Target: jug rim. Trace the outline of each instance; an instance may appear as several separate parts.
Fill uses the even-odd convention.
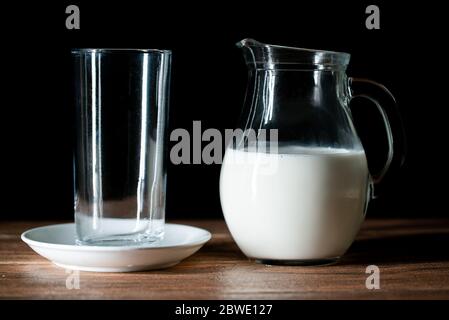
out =
[[[304,48],[272,44],[262,43],[250,38],[246,38],[236,43],[236,47],[250,49],[251,55],[245,55],[245,60],[248,65],[261,66],[266,69],[279,69],[284,67],[293,68],[298,65],[307,66],[321,66],[325,69],[337,69],[342,67],[344,68],[349,64],[350,54],[345,52],[317,49]]]

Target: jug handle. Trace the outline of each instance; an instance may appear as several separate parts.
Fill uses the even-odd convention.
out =
[[[388,143],[388,151],[387,158],[382,169],[378,173],[372,174],[373,183],[377,184],[382,181],[385,175],[389,169],[395,155],[396,149],[395,138],[400,138],[402,141],[402,149],[398,156],[400,156],[400,161],[399,166],[402,166],[405,160],[406,150],[406,138],[404,126],[397,105],[396,100],[392,93],[384,85],[368,79],[362,78],[355,78],[351,77],[349,80],[349,87],[351,90],[351,100],[355,98],[365,98],[374,103],[382,117],[386,131]],[[371,95],[354,90],[353,85],[357,83],[365,85],[365,86],[379,89],[388,98],[390,109],[385,108],[386,104],[382,104],[376,99],[371,96]],[[398,124],[400,133],[399,135],[394,135],[390,123],[390,119],[389,115],[393,115],[394,114]]]

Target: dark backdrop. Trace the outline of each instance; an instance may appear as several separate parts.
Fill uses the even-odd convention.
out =
[[[408,138],[408,155],[404,166],[399,170],[397,161],[379,190],[380,196],[370,204],[369,216],[407,216],[412,217],[445,216],[446,156],[444,150],[447,119],[443,113],[447,105],[445,97],[447,80],[442,80],[448,65],[443,45],[446,35],[443,31],[443,9],[428,2],[415,4],[372,2],[361,2],[302,1],[240,2],[188,1],[183,4],[165,1],[127,1],[114,3],[103,1],[73,1],[2,4],[1,11],[1,128],[1,192],[0,217],[11,219],[72,218],[72,109],[70,49],[76,47],[119,47],[172,49],[173,53],[170,129],[181,127],[191,130],[193,120],[201,120],[203,128],[234,128],[241,109],[246,82],[246,70],[240,51],[233,45],[244,37],[251,37],[263,42],[294,46],[351,52],[352,57],[348,75],[372,78],[384,84],[396,95]],[[168,165],[167,217],[221,217],[218,189],[219,165]],[[358,130],[366,147],[371,168],[381,161],[385,147],[383,129],[373,108],[360,102],[354,105]],[[65,29],[65,7],[70,4],[78,4],[81,12],[81,30]],[[381,30],[365,29],[365,9],[370,3],[380,6]]]

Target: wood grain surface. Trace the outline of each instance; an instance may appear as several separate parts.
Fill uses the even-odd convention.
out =
[[[367,220],[353,245],[340,262],[334,265],[315,267],[269,266],[256,263],[245,258],[233,241],[223,221],[213,220],[173,221],[203,227],[214,233],[212,239],[198,252],[175,267],[163,270],[128,273],[102,273],[80,272],[80,289],[66,289],[67,274],[65,270],[54,265],[34,252],[20,240],[20,234],[27,229],[57,222],[0,222],[0,298],[5,299],[449,299],[449,220],[405,220]],[[380,268],[380,290],[368,290],[365,285],[367,266],[373,264]]]

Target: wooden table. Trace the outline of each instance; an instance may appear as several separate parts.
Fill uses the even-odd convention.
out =
[[[64,269],[57,267],[35,253],[19,239],[21,232],[30,228],[55,222],[0,222],[0,298],[27,299],[449,299],[449,220],[367,220],[355,242],[342,260],[337,265],[314,267],[266,266],[249,261],[237,248],[222,220],[180,221],[205,228],[213,233],[213,239],[196,254],[174,267],[164,270],[129,273],[102,273],[80,272],[80,289],[66,289],[66,280],[68,275]],[[380,289],[368,290],[365,283],[368,276],[365,272],[368,265],[377,265],[380,270]]]

